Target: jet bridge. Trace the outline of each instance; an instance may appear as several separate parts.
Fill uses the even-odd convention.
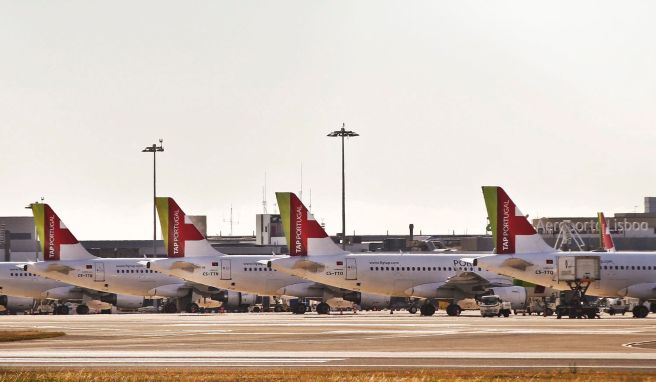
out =
[[[571,318],[594,318],[598,317],[599,311],[597,306],[589,303],[586,298],[586,293],[590,285],[594,282],[600,280],[600,256],[586,256],[564,255],[557,258],[557,276],[558,282],[564,281],[570,287],[570,291],[562,291],[560,294],[560,304],[556,307],[557,319],[565,315]]]

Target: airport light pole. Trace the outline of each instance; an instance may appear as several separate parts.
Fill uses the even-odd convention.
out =
[[[148,153],[153,152],[153,258],[156,254],[156,193],[156,156],[157,152],[163,152],[163,140],[159,138],[159,147],[155,144],[148,146],[141,151]]]
[[[341,137],[341,148],[342,170],[342,247],[345,251],[346,242],[346,238],[345,233],[346,233],[345,222],[345,164],[344,137],[356,137],[360,135],[355,132],[349,130],[345,130],[345,123],[343,123],[342,128],[338,130],[332,132],[327,135],[329,137]]]

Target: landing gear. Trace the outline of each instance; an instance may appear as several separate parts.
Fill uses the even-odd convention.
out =
[[[280,305],[275,305],[273,310],[278,313],[283,311],[283,307]]]
[[[431,303],[429,303],[422,305],[420,308],[420,314],[423,316],[431,316],[435,314],[436,310],[435,306]]]
[[[633,314],[634,318],[644,318],[648,316],[649,310],[646,306],[642,305],[638,305],[633,308]]]
[[[316,310],[317,314],[324,315],[326,315],[330,313],[330,307],[327,303],[323,302],[321,302],[316,306]]]
[[[260,313],[261,311],[260,307],[259,306],[255,306],[254,308],[253,306],[252,312],[255,313]]]
[[[53,313],[56,315],[67,315],[69,314],[69,310],[68,306],[64,305],[59,305],[57,306],[56,306]]]
[[[411,314],[416,314],[418,310],[418,308],[417,307],[413,305],[408,308],[408,312]]]
[[[650,305],[650,312],[652,313],[656,313],[656,302],[651,302]]]
[[[173,302],[169,302],[164,305],[163,310],[164,313],[177,313],[177,307],[175,303]]]
[[[298,303],[295,307],[293,311],[294,314],[305,314],[306,312],[306,305],[303,303]]]
[[[102,311],[101,309],[101,314],[110,314],[112,313],[111,309],[103,309]]]
[[[89,313],[89,307],[86,305],[78,305],[76,308],[76,313],[79,315],[85,315]]]
[[[191,303],[187,305],[186,310],[187,313],[198,313],[199,311],[199,306],[195,303]]]
[[[450,316],[459,316],[461,313],[461,308],[456,304],[450,304],[446,309],[447,315]]]

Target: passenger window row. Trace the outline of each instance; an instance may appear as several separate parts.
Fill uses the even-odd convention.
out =
[[[656,266],[645,266],[608,266],[604,265],[603,268],[605,270],[614,270],[612,269],[619,270],[656,270]]]
[[[13,276],[20,277],[26,277],[37,276],[33,274],[29,273],[10,273],[10,276],[15,277]]]
[[[256,267],[254,268],[246,267],[245,266],[244,271],[250,272],[251,271],[275,271],[274,269],[270,268],[264,268]]]
[[[132,270],[127,270],[119,269],[121,270],[116,270],[117,275],[119,273],[123,274],[126,273],[159,273],[156,271],[148,269]]]
[[[474,271],[473,267],[466,268],[468,267],[431,267],[414,267],[370,267],[370,271],[458,271],[456,270],[465,271]],[[483,271],[479,266],[478,271]]]

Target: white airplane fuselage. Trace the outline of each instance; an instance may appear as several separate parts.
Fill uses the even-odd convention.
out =
[[[471,272],[490,282],[500,285],[512,285],[512,279],[482,269],[463,259],[464,255],[442,254],[365,254],[361,253],[353,254],[344,254],[309,256],[295,256],[277,259],[271,262],[272,268],[309,280],[341,288],[367,293],[399,297],[443,298],[448,299],[483,292],[485,290],[471,290],[482,285],[455,284],[443,287],[448,280],[465,272]]]
[[[70,284],[99,291],[126,295],[157,298],[168,297],[181,297],[187,294],[189,289],[183,280],[148,269],[141,263],[145,259],[101,258],[93,258],[82,260],[48,261],[27,264],[27,271]]]
[[[267,267],[267,261],[271,260],[272,256],[263,256],[249,255],[245,256],[233,255],[210,255],[193,257],[157,259],[151,259],[149,267],[151,269],[193,282],[210,286],[217,288],[266,296],[276,296],[287,295],[296,297],[317,298],[323,298],[325,291],[322,286],[318,286],[313,282],[278,271]]]
[[[553,252],[551,253],[539,253],[511,255],[497,255],[476,259],[477,265],[485,269],[526,281],[560,290],[566,290],[570,289],[566,282],[558,280],[557,269],[557,256],[598,256],[600,260],[600,280],[592,282],[587,292],[590,295],[604,297],[634,297],[642,299],[656,299],[656,254],[652,253],[604,252]]]
[[[63,282],[43,277],[33,273],[22,270],[18,266],[25,263],[13,262],[2,262],[0,265],[0,295],[39,299],[46,299],[50,298],[55,299],[78,300],[82,300],[82,293],[80,288]]]

